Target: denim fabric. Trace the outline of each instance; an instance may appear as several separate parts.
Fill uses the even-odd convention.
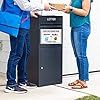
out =
[[[16,67],[17,69],[17,73],[18,77],[17,75],[18,82],[25,82],[27,79],[26,64],[27,66],[27,58],[30,52],[30,35],[28,30],[26,29],[24,29],[20,28],[19,33],[17,38],[16,38],[12,36],[10,36],[11,49],[8,61],[7,76],[8,81],[7,79],[7,85],[15,85],[16,83]]]
[[[75,57],[76,57],[76,60],[79,73],[79,79],[85,81],[89,80],[88,69],[89,65],[88,60],[86,53],[87,47],[87,40],[90,33],[90,25],[86,23],[81,26],[74,28],[71,29],[71,41]]]

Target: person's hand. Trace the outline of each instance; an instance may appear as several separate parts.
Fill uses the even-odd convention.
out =
[[[65,6],[65,7],[62,11],[65,13],[70,13],[70,5],[69,5]]]
[[[30,13],[32,17],[38,18],[39,14],[40,13],[36,12],[31,11]]]
[[[44,6],[44,10],[48,11],[52,10],[56,10],[56,8],[52,6],[48,3],[45,3]]]

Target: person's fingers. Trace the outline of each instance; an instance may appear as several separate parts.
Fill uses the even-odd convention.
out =
[[[66,10],[66,8],[63,8],[63,10]]]
[[[35,11],[35,15],[40,16],[40,14],[36,12]]]
[[[38,18],[40,15],[38,12],[35,12],[31,11],[30,13],[32,17]]]
[[[50,5],[50,8],[53,10],[58,10],[56,8]]]
[[[38,15],[37,14],[32,12],[31,15],[33,17],[38,18]]]
[[[38,16],[34,14],[34,15],[31,16],[37,18],[38,18]]]
[[[65,13],[66,13],[66,10],[61,10]]]

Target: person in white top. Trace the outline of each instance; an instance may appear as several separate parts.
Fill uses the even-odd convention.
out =
[[[15,3],[14,4],[19,6],[21,10],[26,11],[30,11],[30,12],[33,17],[37,17],[37,11],[41,11],[46,10],[47,11],[52,9],[56,9],[52,6],[48,4],[50,3],[47,2],[43,4],[38,3],[36,0],[14,0]]]
[[[5,91],[6,93],[11,92],[19,93],[23,93],[27,92],[27,90],[21,87],[24,86],[34,86],[34,84],[30,84],[28,81],[27,76],[26,66],[27,64],[27,60],[30,50],[30,40],[29,36],[30,38],[29,30],[30,22],[29,18],[30,16],[29,12],[33,12],[31,13],[33,17],[39,17],[36,15],[37,11],[41,11],[45,10],[47,11],[52,9],[55,7],[50,6],[49,3],[40,4],[35,0],[4,0],[4,4],[7,6],[4,6],[7,12],[19,15],[20,16],[22,14],[21,24],[20,25],[19,32],[17,38],[16,38],[12,36],[10,36],[10,39],[11,49],[8,61],[7,68],[7,83]],[[16,65],[17,67],[17,73],[18,71],[17,77],[17,81],[16,78]]]

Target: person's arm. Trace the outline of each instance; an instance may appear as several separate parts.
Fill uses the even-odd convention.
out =
[[[41,4],[40,5],[37,1],[37,4],[34,0],[30,0],[30,2],[27,0],[14,0],[15,4],[17,4],[20,8],[21,10],[28,11],[38,11],[42,10],[40,11],[44,10],[48,10],[49,8],[49,4],[46,5],[45,3],[45,5]],[[47,9],[46,7],[47,5]]]
[[[70,11],[75,14],[81,16],[87,16],[89,12],[90,8],[90,0],[83,0],[82,3],[82,9],[77,8],[70,6],[66,6],[65,10],[64,11],[64,12],[69,13]]]
[[[83,16],[87,16],[89,12],[90,8],[90,0],[83,0],[82,3],[82,9],[74,8],[73,6],[72,12],[78,15]]]

